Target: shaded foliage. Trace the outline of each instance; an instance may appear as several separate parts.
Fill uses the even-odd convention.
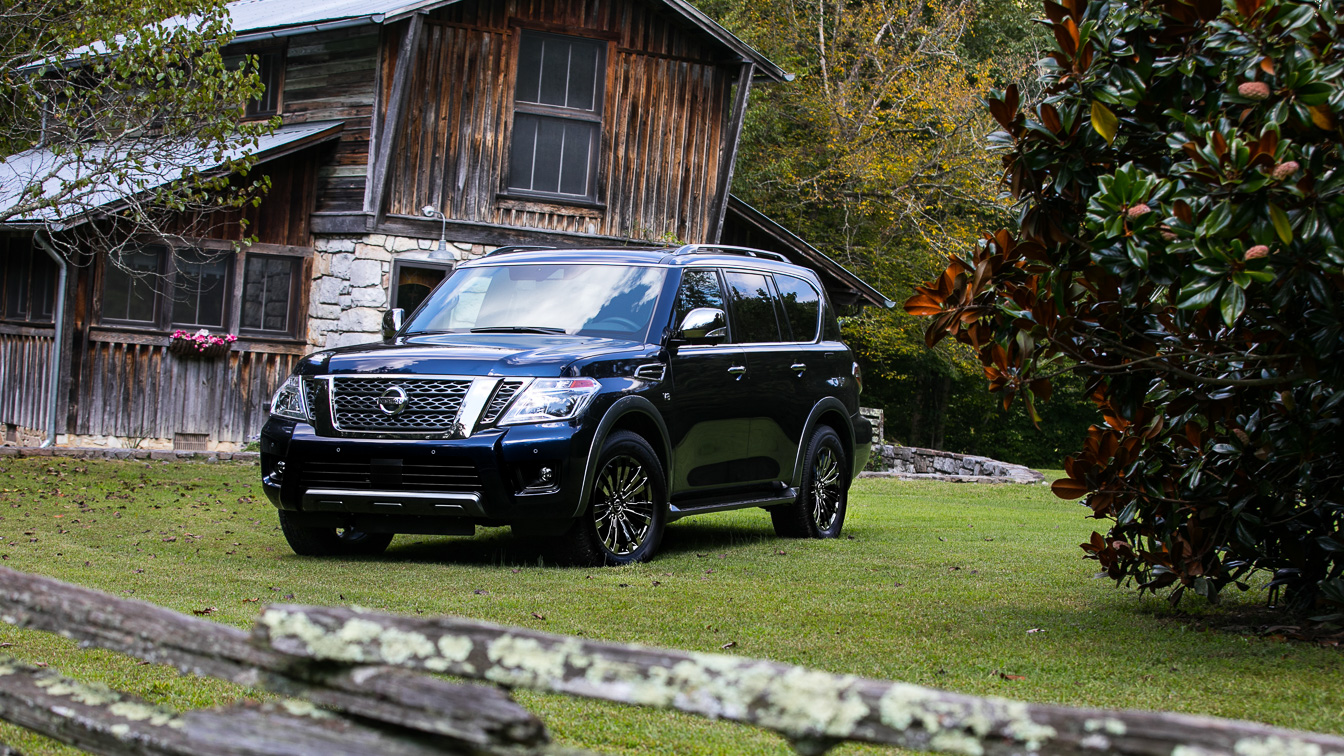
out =
[[[1343,112],[1344,22],[1332,4],[1284,0],[1154,0],[1137,4],[1104,0],[1045,1],[1055,46],[1041,73],[1042,97],[1023,108],[1016,86],[988,100],[998,124],[1007,181],[1019,203],[1015,224],[952,263],[905,304],[909,313],[931,317],[929,343],[949,335],[976,350],[992,388],[1008,402],[1019,396],[1032,414],[1065,368],[1083,376],[1104,416],[1053,488],[1062,498],[1083,498],[1095,517],[1113,523],[1082,547],[1115,581],[1135,580],[1141,590],[1169,589],[1174,602],[1189,589],[1211,600],[1258,569],[1272,572],[1289,608],[1327,620],[1344,620],[1344,261],[1338,232],[1344,219]]]

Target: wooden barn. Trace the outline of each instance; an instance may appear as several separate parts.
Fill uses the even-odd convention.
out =
[[[375,340],[384,309],[414,306],[459,261],[507,244],[596,245],[666,243],[739,243],[778,251],[818,270],[837,303],[891,305],[884,297],[817,250],[730,194],[739,135],[751,87],[787,81],[787,74],[684,0],[242,0],[229,6],[237,36],[227,53],[258,55],[267,93],[248,107],[248,118],[282,117],[283,126],[256,148],[257,168],[274,182],[266,200],[246,214],[258,242],[237,253],[228,242],[244,235],[239,222],[217,224],[185,244],[148,239],[114,266],[92,249],[89,264],[61,266],[40,233],[18,223],[0,231],[0,417],[7,443],[217,450],[240,449],[265,421],[262,405],[300,357],[316,349]],[[238,337],[228,347],[199,354],[174,343],[173,332],[202,330]]]

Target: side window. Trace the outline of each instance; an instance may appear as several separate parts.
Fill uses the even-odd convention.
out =
[[[777,342],[781,339],[774,294],[767,275],[734,271],[724,273],[733,307],[732,331],[734,342],[741,343]]]
[[[255,254],[248,254],[246,261],[239,325],[241,329],[284,334],[293,333],[293,303],[297,300],[295,287],[298,277],[297,270],[300,262],[298,258]]]
[[[820,318],[820,295],[806,280],[787,275],[776,275],[775,279],[779,292],[783,312],[792,332],[792,340],[798,342],[811,342],[816,340]]]
[[[108,260],[104,264],[102,295],[101,321],[142,325],[154,325],[157,321],[158,290],[162,281],[161,261],[165,250],[159,247],[148,247],[136,250],[128,250],[122,254],[118,263]]]
[[[171,320],[174,325],[213,329],[223,329],[226,325],[226,301],[229,290],[229,278],[231,254],[211,254],[196,250],[182,250],[175,254],[176,272]]]
[[[3,318],[27,322],[51,322],[53,318],[58,268],[46,253],[34,247],[30,240],[25,238],[0,238],[0,254],[4,258]]]
[[[690,269],[683,272],[679,287],[675,306],[673,327],[677,328],[690,310],[704,307],[725,310],[723,294],[717,272],[710,269]]]

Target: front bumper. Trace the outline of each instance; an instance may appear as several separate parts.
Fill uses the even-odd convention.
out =
[[[490,428],[463,439],[398,439],[342,438],[320,435],[312,424],[271,417],[261,433],[262,488],[274,506],[311,521],[339,525],[345,518],[409,518],[398,532],[443,532],[443,523],[417,522],[450,519],[469,526],[556,523],[568,522],[578,515],[585,468],[595,429],[584,423],[559,422]],[[552,470],[548,480],[541,473],[543,468]]]

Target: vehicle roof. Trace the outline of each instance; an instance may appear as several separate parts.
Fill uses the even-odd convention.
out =
[[[776,253],[742,248],[729,248],[737,251],[717,251],[711,248],[687,245],[680,247],[625,247],[562,249],[519,249],[515,251],[507,249],[462,263],[459,267],[553,263],[560,262],[652,265],[668,267],[711,266],[732,267],[747,267],[793,274],[806,273],[812,278],[817,278],[814,270],[778,259]],[[750,251],[755,251],[758,256],[751,256]]]

